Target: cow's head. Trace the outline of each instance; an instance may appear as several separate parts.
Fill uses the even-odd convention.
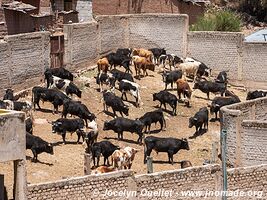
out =
[[[220,107],[220,105],[218,104],[213,104],[215,103],[212,104],[208,107],[210,107],[210,113],[212,114],[217,111],[219,111]]]
[[[157,93],[154,93],[153,96],[153,101],[156,101],[157,99]]]
[[[62,122],[54,121],[51,122],[52,126],[52,133],[60,132],[61,126],[62,126]]]
[[[109,121],[105,121],[104,124],[103,128],[104,132],[106,130],[111,130],[112,129],[112,125],[114,125]]]
[[[126,105],[124,105],[122,111],[127,117],[129,114],[129,107]]]
[[[197,120],[198,119],[194,117],[190,117],[189,120],[189,126],[187,127],[191,128],[196,124]]]
[[[186,138],[182,138],[181,141],[181,149],[190,150],[188,142]]]
[[[48,143],[45,149],[45,152],[50,154],[53,155],[54,153],[53,149],[53,145],[50,143]]]
[[[162,75],[163,82],[166,82],[166,79],[169,73],[168,73],[164,71]]]

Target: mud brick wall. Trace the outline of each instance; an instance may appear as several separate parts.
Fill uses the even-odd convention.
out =
[[[98,55],[98,30],[97,28],[98,26],[96,22],[90,22],[88,23],[80,23],[68,25],[64,25],[65,53],[64,57],[64,61],[67,65],[68,63],[69,68],[77,69],[81,67],[84,67],[84,65],[91,65],[95,63]]]
[[[139,15],[133,16],[129,18],[129,47],[134,48],[134,47],[139,48],[150,48],[157,47],[166,49],[168,53],[174,53],[180,56],[186,56],[186,43],[187,37],[186,35],[188,31],[188,19],[187,15],[170,15],[166,14],[154,15]]]
[[[209,165],[207,166],[203,166],[179,170],[167,171],[159,172],[151,174],[141,175],[135,177],[137,184],[138,191],[139,197],[138,199],[155,199],[155,196],[150,197],[144,196],[144,197],[140,195],[141,190],[145,188],[147,190],[152,192],[157,191],[161,189],[168,190],[173,190],[176,194],[169,199],[179,199],[179,192],[184,191],[207,191],[205,190],[212,191],[221,190],[221,170],[219,165]],[[189,195],[188,197],[184,196],[183,199],[193,199]],[[216,197],[209,197],[206,199],[216,199]],[[197,199],[204,199],[202,197],[196,198]]]
[[[124,190],[128,188],[130,183],[133,176],[133,172],[129,171],[122,171],[117,173],[115,172],[99,176],[91,175],[82,177],[78,177],[67,180],[62,180],[51,183],[46,183],[34,185],[28,185],[28,200],[42,200],[55,199],[59,200],[78,199],[96,199],[94,200],[103,199],[119,199],[124,200],[126,197],[109,197],[105,198],[104,195],[106,190],[118,191],[119,190]]]
[[[266,162],[266,158],[264,155],[265,161],[262,156],[266,151],[266,142],[261,140],[266,138],[266,128],[263,128],[266,126],[265,122],[260,122],[266,120],[267,114],[267,97],[262,98],[240,103],[234,105],[226,106],[221,109],[221,116],[223,116],[221,123],[221,128],[227,130],[227,158],[235,167],[239,167],[249,165],[262,164]],[[259,157],[251,155],[255,155],[259,152]],[[244,120],[250,120],[249,123]],[[254,136],[250,135],[255,132]],[[249,143],[253,142],[253,144]]]
[[[227,176],[228,182],[228,190],[230,191],[241,190],[241,191],[252,193],[249,191],[262,191],[262,195],[261,193],[255,193],[262,198],[257,198],[257,195],[250,197],[248,196],[244,197],[240,197],[240,199],[266,199],[267,197],[267,165],[265,164],[266,165],[261,165],[248,167],[229,169],[227,172],[228,178]],[[231,200],[232,199],[237,199],[237,197],[228,197],[227,199]]]
[[[203,62],[214,71],[217,72],[225,70],[229,70],[228,74],[230,79],[242,79],[242,69],[240,57],[241,50],[243,38],[243,33],[215,32],[200,32],[188,32],[188,55],[197,59]]]
[[[266,65],[267,61],[267,43],[252,43],[244,42],[244,47],[242,59],[243,69],[243,79],[246,80],[267,82],[267,69]]]
[[[40,84],[40,78],[43,73],[45,68],[50,66],[50,40],[48,32],[34,32],[36,33],[18,34],[19,35],[5,36],[4,41],[0,43],[0,60],[2,68],[0,75],[1,85],[0,91],[3,93],[3,89],[10,88],[17,90],[21,90],[32,86],[35,84]]]

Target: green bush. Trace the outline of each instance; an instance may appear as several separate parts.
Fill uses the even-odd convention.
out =
[[[233,32],[237,32],[241,30],[241,22],[240,17],[233,12],[228,10],[208,10],[204,15],[204,16],[199,18],[196,23],[191,25],[190,28],[191,31],[222,31]]]

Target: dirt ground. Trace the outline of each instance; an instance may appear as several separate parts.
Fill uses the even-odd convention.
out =
[[[34,112],[34,117],[36,121],[33,134],[39,136],[49,142],[58,144],[54,147],[54,155],[43,153],[38,156],[40,163],[35,163],[31,162],[32,152],[27,149],[27,181],[32,184],[36,183],[47,182],[83,175],[83,159],[84,147],[80,144],[76,144],[77,136],[76,134],[71,135],[67,133],[66,141],[69,142],[65,145],[61,144],[62,139],[61,135],[53,134],[51,130],[51,125],[46,122],[46,120],[52,121],[60,118],[60,114],[53,115],[50,111],[53,105],[47,102],[40,106],[49,109],[45,112],[37,111]],[[94,71],[85,72],[82,76],[91,78],[90,87],[85,87],[80,78],[75,79],[75,82],[80,85],[83,93],[81,101],[88,106],[89,110],[97,115],[97,121],[99,128],[99,133],[98,142],[106,139],[113,143],[122,147],[131,146],[140,149],[135,158],[132,168],[137,174],[146,173],[146,166],[143,162],[144,147],[136,143],[137,139],[137,135],[126,132],[124,134],[124,141],[117,141],[117,134],[112,131],[102,131],[104,121],[113,119],[113,117],[108,115],[103,112],[103,105],[101,102],[102,94],[97,91],[98,88],[93,77],[96,73],[95,69]],[[159,153],[158,155],[153,151],[151,155],[154,161],[153,167],[155,172],[160,171],[178,169],[180,168],[178,161],[183,160],[190,160],[194,166],[202,165],[204,160],[211,158],[211,149],[213,141],[219,143],[220,137],[219,128],[219,122],[210,122],[208,131],[202,135],[192,139],[188,139],[190,150],[180,150],[174,157],[175,164],[173,165],[167,163],[168,160],[167,153]],[[159,132],[155,131],[152,135],[162,137],[188,138],[194,135],[195,128],[188,128],[188,119],[192,116],[202,107],[206,106],[209,101],[204,93],[198,90],[193,92],[192,101],[192,108],[187,108],[181,103],[178,104],[177,111],[177,116],[171,116],[168,112],[164,112],[167,124],[166,131]],[[152,94],[164,89],[164,84],[161,76],[158,72],[158,67],[155,72],[148,71],[148,76],[135,81],[141,86],[141,97],[143,105],[138,109],[131,103],[126,102],[130,107],[129,114],[129,118],[134,119],[141,116],[146,112],[154,110],[159,103],[152,101]],[[12,162],[0,163],[0,174],[5,174],[5,184],[8,189],[10,198],[13,181],[13,166]],[[238,88],[230,87],[229,89],[235,92],[244,102],[246,94],[244,88]],[[150,130],[159,130],[159,124],[156,127],[152,125]],[[116,89],[115,94],[120,96],[120,92]],[[134,101],[134,98],[128,95],[128,99]],[[102,157],[99,164],[103,164],[103,159]],[[172,90],[172,94],[176,94],[176,90]],[[211,99],[215,96],[211,93]],[[168,105],[167,109],[171,109]],[[189,84],[192,88],[192,83]],[[210,118],[215,116],[209,116]]]

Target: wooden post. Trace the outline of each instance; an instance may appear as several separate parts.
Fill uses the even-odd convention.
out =
[[[84,175],[90,175],[91,173],[91,166],[92,154],[85,153],[84,156]]]
[[[216,163],[218,155],[218,142],[213,142],[212,145],[212,152],[211,159],[211,163]]]
[[[153,173],[153,157],[147,156],[147,173]]]

